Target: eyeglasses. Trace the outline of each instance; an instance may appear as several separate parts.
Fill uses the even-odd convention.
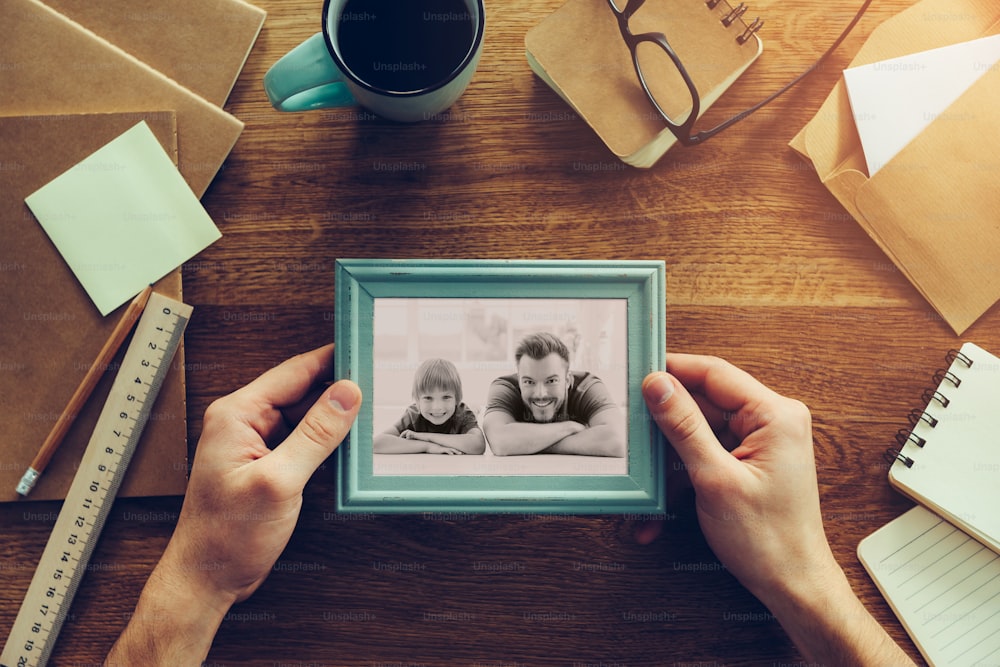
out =
[[[649,100],[679,142],[686,146],[699,144],[716,135],[752,114],[786,92],[819,66],[842,42],[861,18],[873,0],[865,0],[858,12],[831,46],[806,70],[769,97],[710,129],[699,132],[692,131],[700,113],[701,99],[697,89],[687,70],[663,33],[658,32],[632,33],[628,25],[631,18],[646,0],[607,0],[617,19],[622,37],[630,51],[637,76]],[[736,38],[741,44],[749,40],[763,25],[763,21],[756,19]],[[742,2],[734,9],[726,2],[730,10],[724,17],[727,26],[741,18],[747,7]],[[677,99],[677,91],[686,87],[690,94],[690,105],[686,105],[687,99]],[[711,10],[725,0],[704,0]],[[664,53],[670,62],[664,61]]]

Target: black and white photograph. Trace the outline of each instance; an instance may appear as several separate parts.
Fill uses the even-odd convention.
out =
[[[372,429],[373,475],[624,475],[628,473],[628,340],[627,299],[612,298],[419,298],[374,298],[372,334],[373,386]]]

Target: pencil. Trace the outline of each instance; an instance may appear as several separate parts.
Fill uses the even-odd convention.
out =
[[[17,486],[17,493],[23,496],[28,495],[61,443],[73,422],[90,396],[100,379],[141,315],[152,292],[152,284],[146,288],[132,301],[114,329],[45,440]]]

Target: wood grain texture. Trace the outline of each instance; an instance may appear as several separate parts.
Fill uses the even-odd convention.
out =
[[[417,125],[393,125],[354,108],[283,115],[270,110],[260,84],[264,71],[286,51],[319,29],[320,1],[260,1],[268,21],[226,106],[247,128],[202,201],[225,236],[184,267],[185,300],[196,308],[186,336],[190,450],[194,451],[206,405],[292,354],[329,342],[333,336],[334,260],[345,257],[665,259],[667,266],[667,349],[722,355],[812,408],[818,472],[827,532],[837,557],[863,601],[915,659],[920,657],[854,556],[859,540],[911,506],[889,488],[882,454],[949,349],[968,339],[1000,352],[1000,313],[994,308],[958,340],[786,144],[816,111],[856,49],[876,24],[912,1],[877,2],[839,52],[792,92],[702,147],[672,150],[651,170],[624,168],[558,98],[530,73],[523,54],[524,33],[558,5],[558,0],[489,2],[485,52],[471,87],[449,112]],[[209,658],[209,665],[490,666],[789,665],[803,660],[774,620],[719,564],[701,537],[690,496],[681,493],[665,518],[664,535],[644,548],[630,538],[639,517],[573,517],[434,515],[345,517],[332,512],[336,481],[332,460],[318,471],[307,488],[300,522],[285,553],[260,591],[226,617]],[[98,664],[124,624],[176,521],[180,498],[118,500],[58,643],[52,665]],[[849,19],[859,2],[760,0],[749,11],[766,17],[764,55],[709,113],[720,119],[741,110],[803,70]],[[0,506],[0,629],[10,627],[58,509],[54,502]]]

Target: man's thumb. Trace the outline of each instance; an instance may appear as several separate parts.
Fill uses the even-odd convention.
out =
[[[723,464],[720,455],[727,453],[716,437],[697,403],[676,378],[665,372],[653,372],[645,378],[642,387],[643,395],[650,413],[662,432],[677,452],[690,475],[708,466]]]
[[[318,467],[322,464],[344,439],[352,426],[362,403],[362,397],[359,387],[349,380],[342,380],[330,386],[312,406],[287,438],[272,453],[290,470],[301,471],[300,481],[303,486]]]

